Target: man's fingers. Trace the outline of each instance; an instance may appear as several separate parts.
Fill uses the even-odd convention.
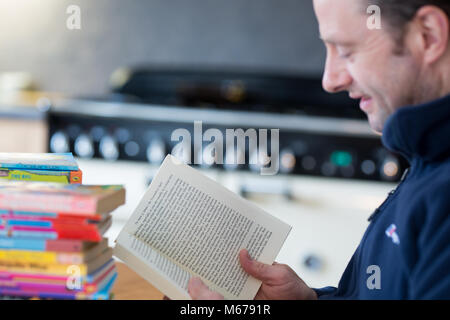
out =
[[[218,293],[212,291],[202,282],[200,278],[196,277],[194,277],[189,280],[188,287],[188,291],[193,300],[216,300],[223,299],[223,296]]]
[[[195,299],[201,299],[201,297],[205,294],[205,290],[207,293],[209,290],[205,284],[198,278],[194,277],[189,280],[188,287],[188,291],[192,298]]]
[[[239,253],[239,258],[241,265],[246,272],[255,278],[265,282],[275,279],[277,276],[277,272],[273,266],[262,263],[252,259],[246,249],[242,249]]]

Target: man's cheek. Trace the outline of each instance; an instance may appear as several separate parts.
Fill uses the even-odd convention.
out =
[[[354,91],[360,92],[366,94],[369,86],[368,85],[369,82],[371,77],[373,77],[369,70],[362,68],[363,67],[352,66],[352,68],[349,68],[349,72],[352,77],[353,81],[353,86],[356,90]]]

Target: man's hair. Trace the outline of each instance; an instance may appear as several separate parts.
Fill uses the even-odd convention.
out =
[[[409,22],[413,19],[417,11],[422,7],[428,5],[432,5],[438,7],[444,11],[450,19],[450,0],[369,0],[369,5],[376,5],[380,7],[383,15],[387,18],[387,22],[393,27],[398,27],[402,28]]]
[[[376,5],[380,7],[382,16],[386,22],[388,27],[392,32],[394,37],[398,42],[403,43],[403,37],[408,23],[413,20],[418,10],[424,6],[430,5],[438,7],[444,11],[450,19],[450,0],[368,0],[368,5]]]

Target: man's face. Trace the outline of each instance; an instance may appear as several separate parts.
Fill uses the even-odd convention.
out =
[[[331,92],[348,91],[351,98],[360,99],[360,107],[367,114],[371,128],[380,134],[388,117],[398,108],[414,103],[417,89],[416,83],[420,75],[420,69],[412,55],[405,53],[400,54],[395,53],[396,47],[394,38],[383,24],[382,29],[370,30],[367,26],[368,15],[364,6],[365,0],[314,0],[314,6],[317,18],[319,22],[320,35],[326,46],[327,52],[327,57],[323,80],[323,86],[326,91]]]

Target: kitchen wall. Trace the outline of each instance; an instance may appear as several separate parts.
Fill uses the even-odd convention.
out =
[[[148,64],[215,66],[243,67],[320,76],[325,55],[323,45],[319,39],[317,25],[310,0],[105,0],[0,0],[0,71],[26,71],[32,73],[40,89],[79,95],[101,94],[107,92],[109,75],[119,66],[132,66]],[[81,30],[69,30],[66,26],[67,15],[66,10],[71,3],[81,8]]]

